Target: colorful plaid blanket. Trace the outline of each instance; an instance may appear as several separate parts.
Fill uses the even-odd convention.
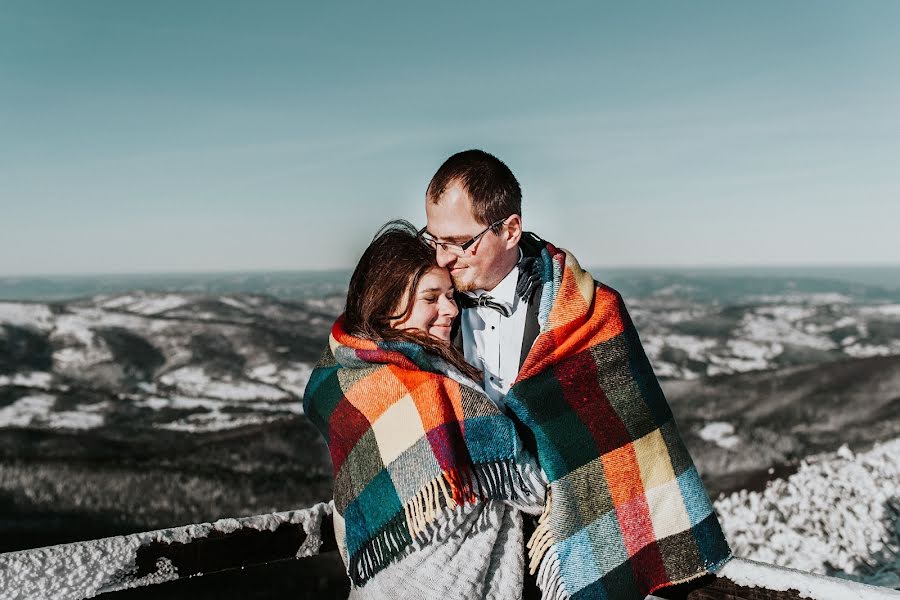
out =
[[[345,518],[348,573],[358,587],[407,550],[416,536],[428,536],[430,526],[458,506],[490,498],[514,500],[529,494],[520,470],[521,442],[509,417],[503,416],[477,384],[440,359],[409,342],[363,340],[346,334],[341,318],[333,326],[328,347],[310,377],[303,399],[305,412],[328,442],[335,475],[334,490],[335,509]]]
[[[696,578],[719,568],[732,556],[698,473],[678,433],[673,417],[619,293],[594,280],[569,253],[532,236],[522,243],[539,244],[542,287],[538,320],[542,328],[504,402],[534,434],[539,462],[550,482],[547,506],[529,546],[530,568],[538,569],[538,583],[546,598],[640,599],[657,589]]]
[[[539,309],[540,332],[504,402],[533,436],[538,459],[550,482],[547,505],[529,545],[530,565],[546,598],[640,599],[652,591],[717,570],[731,555],[704,487],[679,436],[671,413],[619,294],[590,277],[570,254],[536,238],[528,238],[539,258],[542,286]],[[368,342],[346,335],[339,318],[333,329],[328,348],[311,376],[304,397],[304,410],[328,441],[335,473],[335,507],[345,518],[350,577],[357,586],[404,553],[414,539],[457,506],[487,498],[516,498],[519,475],[516,458],[523,450],[512,420],[500,414],[476,384],[411,342]]]

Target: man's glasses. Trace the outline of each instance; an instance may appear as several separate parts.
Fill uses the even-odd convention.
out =
[[[423,228],[418,233],[419,239],[434,249],[441,247],[444,251],[459,257],[463,257],[467,255],[470,248],[486,233],[497,228],[504,223],[510,217],[506,217],[491,224],[482,231],[467,241],[463,243],[441,242]]]

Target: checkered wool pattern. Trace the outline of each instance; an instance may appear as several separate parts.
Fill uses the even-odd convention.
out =
[[[335,474],[334,492],[335,508],[346,520],[346,544],[349,557],[348,573],[357,587],[402,554],[416,536],[441,517],[446,509],[488,498],[516,499],[524,488],[516,461],[523,451],[512,421],[501,413],[475,383],[414,343],[391,341],[372,342],[347,335],[341,318],[334,324],[327,349],[312,374],[304,394],[304,411],[327,440]]]
[[[593,279],[570,254],[532,236],[541,245],[542,281],[539,320],[542,329],[504,402],[534,434],[539,462],[550,482],[549,502],[529,546],[531,569],[538,569],[538,582],[546,598],[641,599],[655,590],[718,570],[732,555],[698,473],[678,433],[673,417],[619,293]]]

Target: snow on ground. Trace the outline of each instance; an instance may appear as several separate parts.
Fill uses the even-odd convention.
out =
[[[703,426],[697,433],[703,440],[712,442],[722,448],[727,449],[733,448],[740,443],[740,438],[733,434],[736,432],[732,424],[724,422],[710,422]]]
[[[875,356],[885,356],[900,353],[900,341],[894,340],[890,345],[879,345],[865,344],[855,340],[842,349],[848,355],[855,358],[861,358]]]
[[[77,405],[76,410],[53,412],[49,414],[46,423],[49,428],[54,429],[84,430],[99,427],[104,424],[104,419],[103,415],[98,413],[106,409],[106,403],[99,403],[88,405]]]
[[[56,397],[48,394],[37,394],[19,398],[13,403],[0,409],[0,427],[26,427],[36,420],[46,419],[56,401]]]
[[[798,311],[793,311],[794,307],[779,306],[759,308],[749,313],[745,314],[735,336],[739,339],[756,342],[766,342],[770,344],[791,344],[826,350],[835,349],[835,343],[825,336],[806,333],[795,326],[797,321],[790,319],[802,314]]]
[[[154,425],[155,427],[166,430],[195,433],[220,431],[253,425],[258,425],[278,420],[279,416],[267,416],[255,414],[241,414],[225,413],[217,411],[212,411],[205,413],[197,413],[170,423]]]
[[[50,389],[53,377],[52,373],[34,371],[26,373],[16,373],[11,376],[5,375],[0,375],[0,386],[18,386],[35,388]]]
[[[54,395],[46,394],[35,394],[22,397],[11,404],[0,409],[0,427],[45,427],[53,429],[91,429],[101,426],[104,422],[104,418],[101,413],[107,409],[106,403],[100,403],[81,405],[76,406],[75,410],[61,411],[52,411],[57,399]]]
[[[865,306],[860,309],[861,313],[868,316],[879,316],[896,317],[900,318],[900,304],[883,304],[881,305]]]
[[[220,302],[227,305],[240,310],[247,311],[252,310],[248,305],[243,302],[233,298],[225,296],[217,298]]]
[[[182,295],[174,294],[138,294],[119,296],[105,301],[100,305],[105,309],[123,310],[144,315],[156,315],[187,304],[190,300]]]
[[[821,574],[832,572],[870,584],[900,589],[900,437],[855,456],[845,445],[837,453],[812,457],[803,462],[797,472],[786,479],[772,481],[763,492],[740,491],[716,500],[715,506],[726,534],[736,555],[749,559]]]
[[[797,293],[770,295],[755,295],[747,296],[744,300],[749,302],[772,303],[797,304],[825,305],[834,304],[846,304],[850,303],[854,300],[847,295],[835,292],[823,292],[819,293]]]
[[[294,394],[299,398],[303,397],[304,391],[313,367],[305,363],[290,363],[280,367],[273,364],[267,364],[256,367],[250,371],[250,376],[263,382],[277,386]]]
[[[239,407],[245,410],[251,410],[263,412],[283,412],[297,414],[302,414],[302,404],[298,402],[270,402],[260,401],[256,402],[226,401],[214,398],[199,398],[179,396],[171,396],[165,397],[153,395],[141,398],[130,394],[134,401],[135,406],[149,408],[153,410],[160,410],[169,408],[188,410],[205,409],[211,411],[220,411],[224,407]]]
[[[37,304],[10,302],[0,302],[0,324],[5,323],[21,327],[29,327],[44,331],[51,329],[53,325],[53,316],[48,306],[44,304]]]
[[[179,393],[191,396],[211,397],[228,400],[287,400],[291,397],[284,391],[268,384],[245,381],[235,381],[215,380],[209,377],[203,368],[195,366],[186,366],[167,373],[158,379],[162,384],[174,387]]]

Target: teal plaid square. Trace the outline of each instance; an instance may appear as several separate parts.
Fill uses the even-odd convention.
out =
[[[517,450],[519,445],[513,422],[507,417],[500,415],[493,415],[465,419],[463,432],[465,442],[474,464],[480,464],[513,458],[514,454],[510,455],[509,449]]]
[[[374,536],[403,508],[387,470],[383,469],[369,484],[358,497],[355,503],[366,508],[365,517],[365,523],[370,535]]]

